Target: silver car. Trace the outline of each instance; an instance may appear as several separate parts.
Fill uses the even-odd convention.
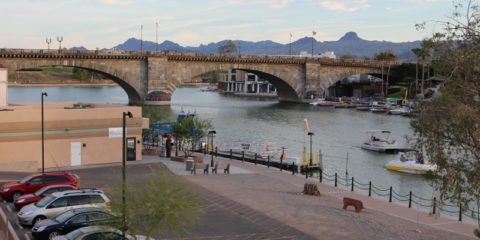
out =
[[[103,226],[89,226],[87,227],[80,228],[71,232],[66,235],[53,237],[53,240],[88,240],[92,239],[119,240],[156,240],[154,239],[139,235],[132,236],[127,234],[126,233],[124,238],[120,230],[114,228]]]
[[[57,192],[50,195],[35,203],[24,206],[17,214],[19,223],[23,225],[34,225],[37,221],[55,217],[69,210],[77,208],[88,207],[94,207],[101,208],[110,206],[111,202],[103,191],[94,189],[84,189],[80,190],[73,190],[61,192]]]

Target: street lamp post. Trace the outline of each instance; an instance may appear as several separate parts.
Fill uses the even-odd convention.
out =
[[[123,119],[122,132],[122,225],[123,223],[122,230],[122,236],[125,237],[126,223],[126,193],[126,117],[132,118],[133,117],[132,113],[128,111],[129,112],[123,112],[123,116],[122,121]]]
[[[44,96],[48,96],[49,95],[45,92],[42,92],[41,95],[41,143],[42,151],[42,175],[44,172]]]
[[[314,134],[313,132],[308,132],[308,134],[310,137],[310,148],[309,161],[309,165],[307,167],[306,175],[308,175],[308,167],[312,165],[313,163],[312,154],[313,156],[312,147],[312,138]]]
[[[210,165],[212,168],[214,164],[213,159],[213,147],[214,149],[213,144],[214,134],[216,134],[216,131],[214,130],[212,130],[208,132],[208,135],[212,137],[209,138],[211,142],[210,156],[211,154],[211,161]]]

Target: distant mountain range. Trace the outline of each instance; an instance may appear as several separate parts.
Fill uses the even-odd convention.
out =
[[[297,40],[291,43],[292,54],[297,55],[304,51],[311,55],[313,41],[315,55],[329,51],[333,51],[337,57],[348,55],[352,55],[358,58],[373,58],[376,53],[383,51],[391,50],[397,55],[399,59],[406,60],[414,60],[415,56],[411,50],[420,46],[421,41],[405,42],[371,41],[362,39],[354,32],[347,32],[344,36],[337,41],[326,41],[322,42],[310,37],[305,37]],[[274,42],[269,40],[256,42],[237,40],[232,40],[240,51],[240,54],[256,54],[279,55],[289,55],[290,49],[290,44],[283,44]],[[202,44],[197,47],[184,47],[174,42],[166,40],[158,45],[158,51],[165,51],[189,52],[210,53],[218,53],[218,47],[223,46],[229,40],[225,40],[215,43],[210,43],[206,45]],[[133,51],[139,51],[141,48],[141,39],[130,38],[125,42],[114,47],[114,49]],[[142,49],[145,51],[156,51],[156,46],[155,42],[149,41],[143,41]],[[86,49],[82,47],[73,48],[77,50]]]

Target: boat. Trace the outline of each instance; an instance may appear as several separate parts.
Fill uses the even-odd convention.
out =
[[[416,156],[418,156],[418,152],[412,151],[411,152],[401,153],[398,154],[398,158],[387,163],[385,167],[387,170],[396,171],[405,173],[416,174],[425,174],[431,172],[435,172],[437,169],[437,165],[429,162],[424,162],[420,159],[416,159]]]
[[[398,115],[407,116],[410,114],[410,108],[406,106],[402,106],[400,107],[399,107],[391,109],[388,110],[388,114],[394,115]]]
[[[371,131],[367,131],[368,137],[367,141],[364,142],[361,146],[362,149],[370,150],[380,152],[396,152],[400,150],[401,149],[398,144],[396,140],[389,140],[389,136],[392,132],[385,130],[369,130]]]
[[[369,111],[373,113],[386,113],[390,107],[385,104],[386,103],[376,102],[372,102],[372,106],[371,104]]]
[[[338,102],[330,101],[323,99],[325,98],[321,98],[309,103],[311,105],[323,107],[330,107],[338,105]]]

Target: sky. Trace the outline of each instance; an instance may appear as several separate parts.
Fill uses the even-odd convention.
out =
[[[306,36],[312,37],[314,30],[316,41],[336,41],[349,31],[354,31],[362,38],[368,40],[383,40],[397,42],[420,40],[438,30],[435,22],[445,20],[454,10],[452,0],[0,0],[1,16],[0,33],[0,48],[18,48],[47,49],[46,39],[52,39],[51,48],[57,48],[59,43],[57,39],[63,39],[62,46],[68,48],[82,46],[92,49],[111,48],[132,37],[155,42],[158,28],[158,43],[168,40],[178,43],[183,46],[196,46],[227,39],[253,41],[270,40],[284,44],[290,42],[290,33],[293,41]],[[430,22],[425,31],[415,30],[415,23]]]

